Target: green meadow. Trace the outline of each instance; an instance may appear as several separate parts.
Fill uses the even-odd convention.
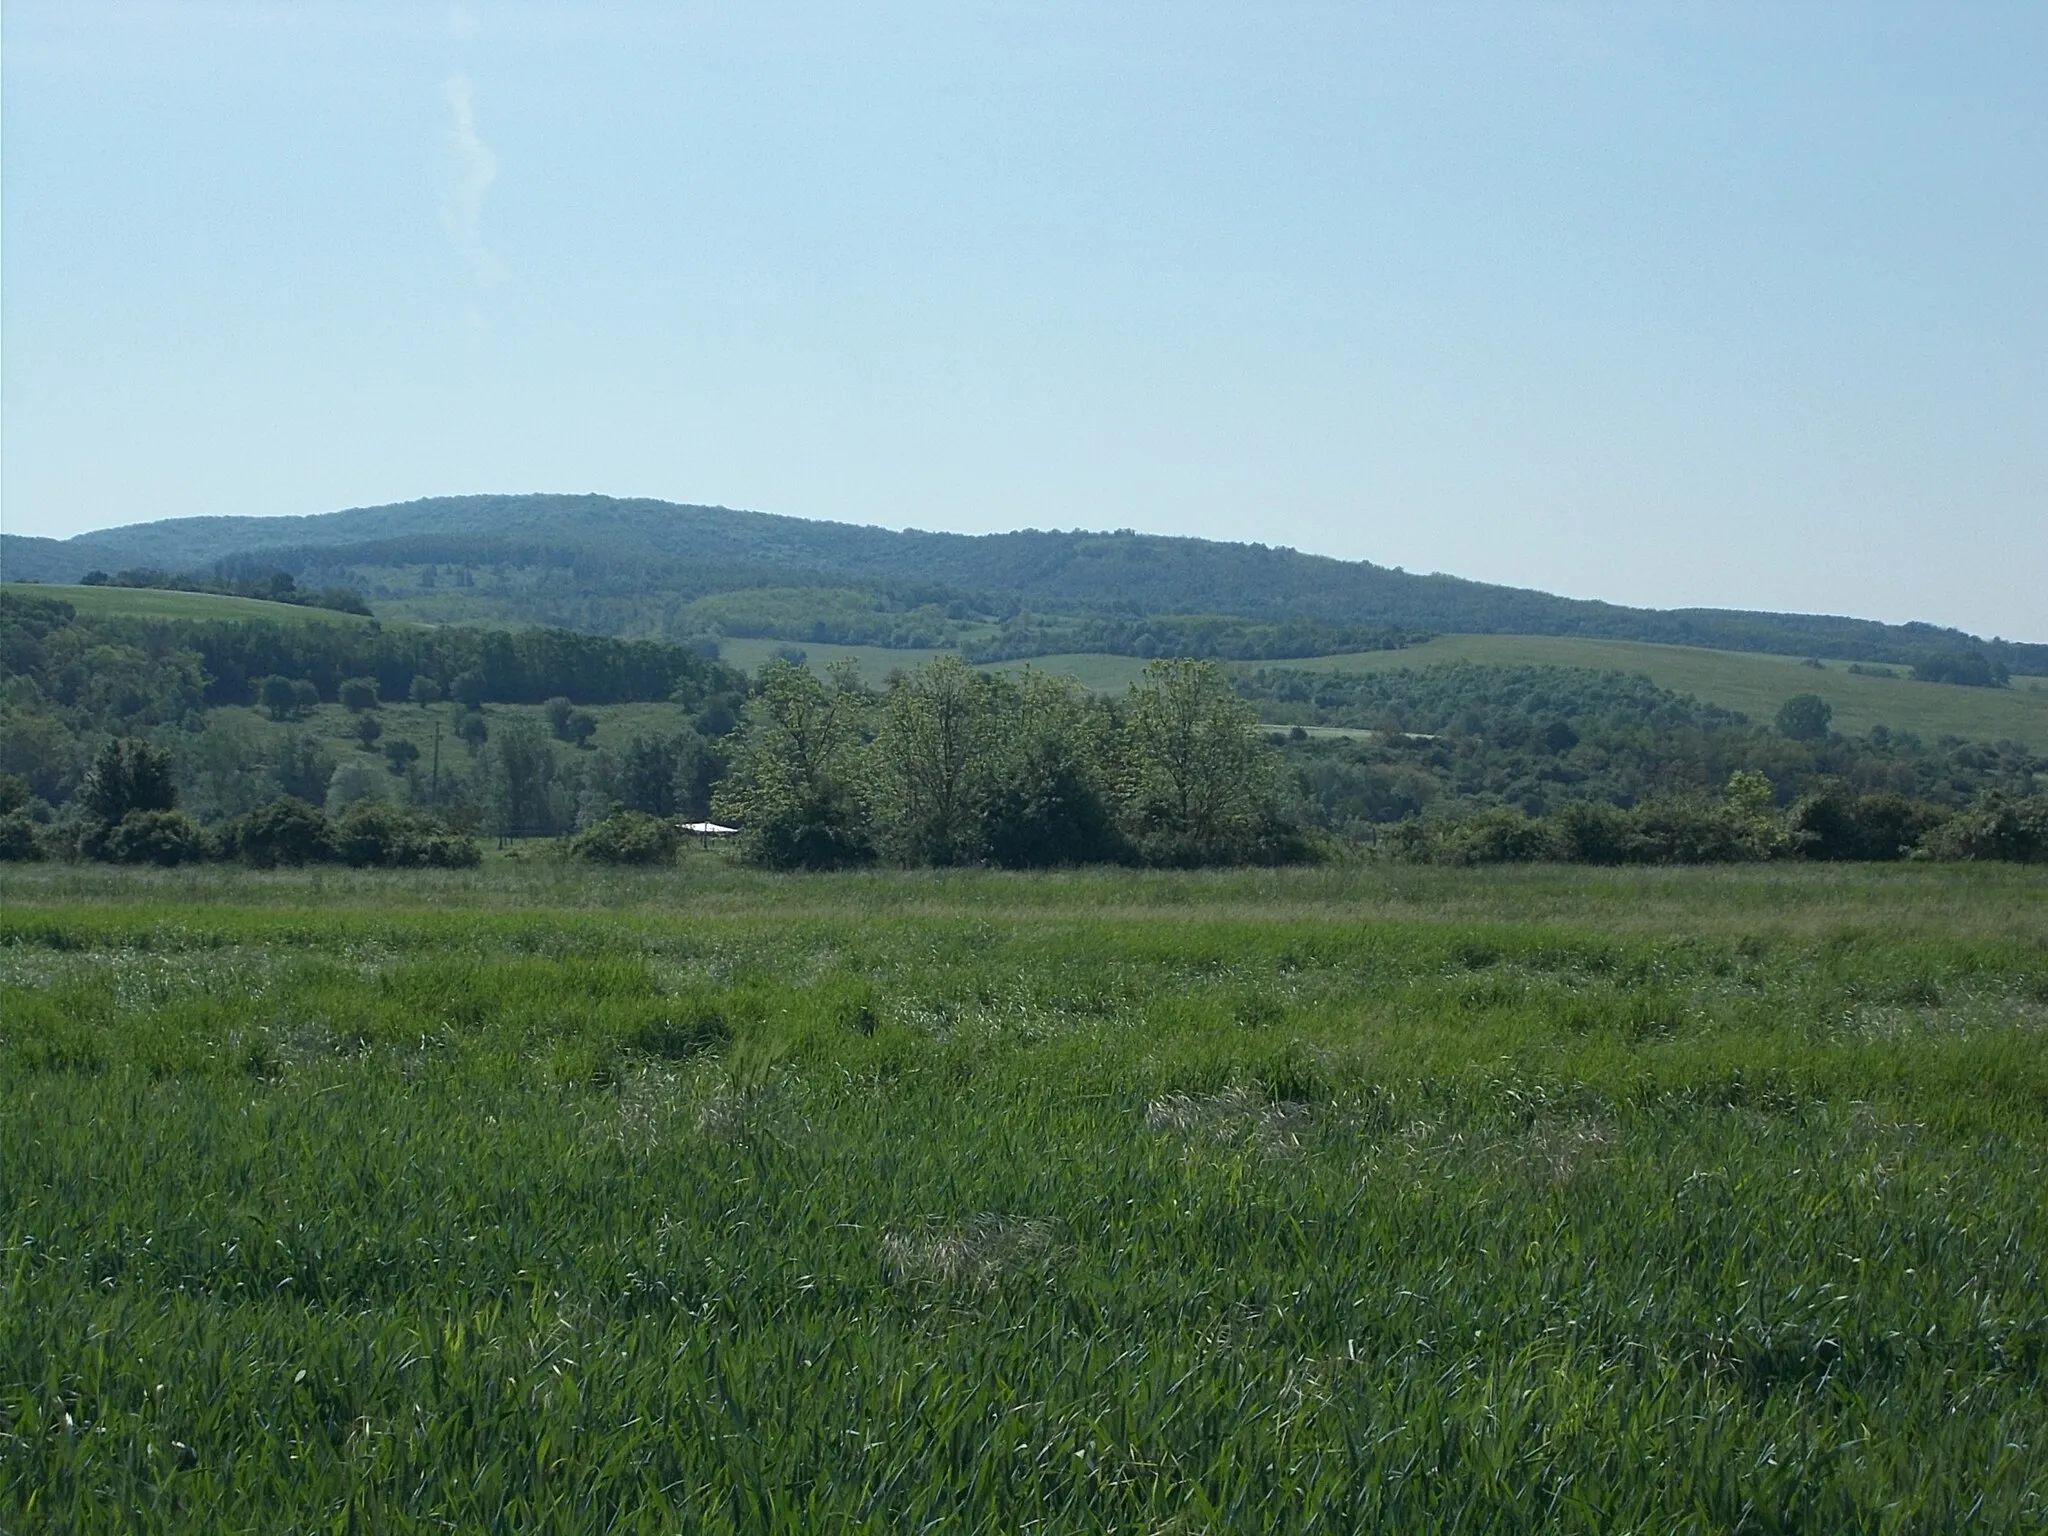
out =
[[[2023,676],[2001,689],[1914,682],[1907,667],[1889,667],[1894,676],[1851,673],[1847,661],[1829,660],[1816,667],[1795,657],[1638,642],[1552,636],[1451,634],[1407,648],[1259,663],[1228,663],[1231,672],[1273,668],[1353,672],[1410,669],[1463,662],[1479,665],[1572,667],[1646,674],[1656,685],[1743,713],[1767,725],[1788,697],[1814,693],[1829,701],[1836,730],[1860,734],[1877,725],[1934,739],[1947,734],[1984,741],[2010,739],[2035,744],[2048,743],[2048,679]],[[1096,691],[1121,692],[1142,677],[1146,661],[1137,657],[1073,653],[998,664],[1005,671],[1027,667],[1073,679]],[[820,644],[801,645],[812,667],[822,669],[843,658],[855,662],[867,682],[879,684],[892,669],[917,666],[938,652]],[[788,643],[770,640],[722,640],[722,658],[751,672]]]
[[[0,893],[0,1529],[104,1531],[2023,1531],[2048,1523],[2048,878],[2020,868],[1925,866],[1625,870],[1368,868],[1210,873],[753,875],[699,851],[671,872],[602,876],[532,855],[447,874],[10,869]]]
[[[327,623],[360,624],[371,622],[361,616],[320,608],[230,595],[141,588],[10,583],[0,589],[20,597],[57,599],[70,604],[79,614],[97,618],[136,618],[187,621],[237,621],[260,620],[285,624]]]

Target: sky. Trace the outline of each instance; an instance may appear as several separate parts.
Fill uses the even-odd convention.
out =
[[[0,39],[0,527],[51,536],[175,515],[304,513],[468,492],[597,491],[928,530],[1105,527],[1259,542],[1632,604],[1824,611],[2048,639],[2048,4],[2012,3],[1407,4],[1106,0],[928,4],[463,3],[7,0]]]

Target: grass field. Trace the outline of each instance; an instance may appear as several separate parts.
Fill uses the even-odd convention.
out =
[[[1858,734],[1880,724],[1932,739],[1946,733],[1984,741],[2009,738],[2037,745],[2048,743],[2048,680],[2019,677],[2009,689],[1991,689],[1913,682],[1900,667],[1895,678],[1850,674],[1845,662],[1827,661],[1817,670],[1798,658],[1645,643],[1541,636],[1447,635],[1407,650],[1369,652],[1275,664],[1363,672],[1462,661],[1481,664],[1570,666],[1646,673],[1657,684],[1744,713],[1767,724],[1787,697],[1810,691],[1832,704],[1834,729]]]
[[[139,588],[8,583],[0,586],[0,590],[19,596],[56,598],[71,604],[80,614],[98,617],[153,618],[181,620],[266,620],[276,623],[367,623],[364,617],[330,610],[235,596]]]
[[[1857,734],[1879,724],[1932,739],[1947,734],[1982,740],[2013,739],[2036,745],[2048,742],[2048,680],[2023,676],[2006,690],[1913,682],[1902,667],[1895,678],[1850,674],[1844,662],[1830,661],[1815,669],[1798,658],[1645,643],[1541,636],[1447,635],[1411,648],[1271,662],[1276,667],[1354,671],[1411,668],[1467,661],[1479,664],[1564,666],[1646,673],[1657,684],[1746,714],[1767,724],[1786,699],[1803,691],[1818,694],[1834,706],[1833,728]],[[1027,666],[1071,678],[1097,691],[1120,692],[1141,677],[1146,662],[1138,657],[1064,653],[1001,665],[1009,671]],[[936,653],[859,647],[804,646],[813,664],[823,666],[842,654],[854,656],[868,680],[879,682],[891,668],[913,665]],[[725,641],[724,657],[751,671],[768,658],[781,641]]]
[[[0,875],[0,1529],[306,1531],[1842,1531],[2039,1530],[2048,1519],[2048,1053],[2048,879],[2022,870],[1911,867],[760,877],[703,855],[673,873],[600,877],[542,859],[432,876],[33,869]]]

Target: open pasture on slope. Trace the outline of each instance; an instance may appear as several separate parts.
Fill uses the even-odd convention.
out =
[[[97,618],[149,619],[191,621],[230,620],[256,620],[282,624],[333,623],[359,625],[371,622],[362,616],[329,609],[225,594],[146,588],[8,583],[1,589],[20,597],[56,599],[70,604],[79,614]]]
[[[15,869],[0,891],[0,1529],[737,1531],[2038,1530],[2048,1517],[2048,879],[2016,868],[1384,869],[1179,874],[752,876],[706,856],[661,874],[595,877],[543,861],[411,875]]]

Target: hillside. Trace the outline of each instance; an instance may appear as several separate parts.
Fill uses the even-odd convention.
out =
[[[78,613],[94,617],[159,619],[187,621],[228,620],[258,620],[281,624],[340,623],[359,625],[370,622],[360,616],[322,608],[222,594],[105,586],[27,585],[11,583],[0,585],[0,589],[16,595],[54,597],[69,603]]]
[[[443,498],[299,518],[166,520],[56,541],[0,535],[0,566],[9,580],[76,581],[88,570],[148,567],[239,575],[282,568],[304,581],[356,585],[382,610],[426,619],[552,624],[615,634],[671,638],[734,632],[841,643],[961,645],[1021,615],[1231,616],[1248,621],[1443,633],[1573,636],[1909,665],[1933,655],[1982,650],[2014,671],[2048,675],[2048,644],[1988,643],[1956,630],[1831,616],[1632,608],[1265,547],[1133,533],[1035,530],[975,536],[826,523],[753,512],[598,496],[530,495]],[[714,594],[773,590],[820,619],[708,617],[691,606]],[[1061,649],[1055,627],[1039,630],[1044,649]]]

